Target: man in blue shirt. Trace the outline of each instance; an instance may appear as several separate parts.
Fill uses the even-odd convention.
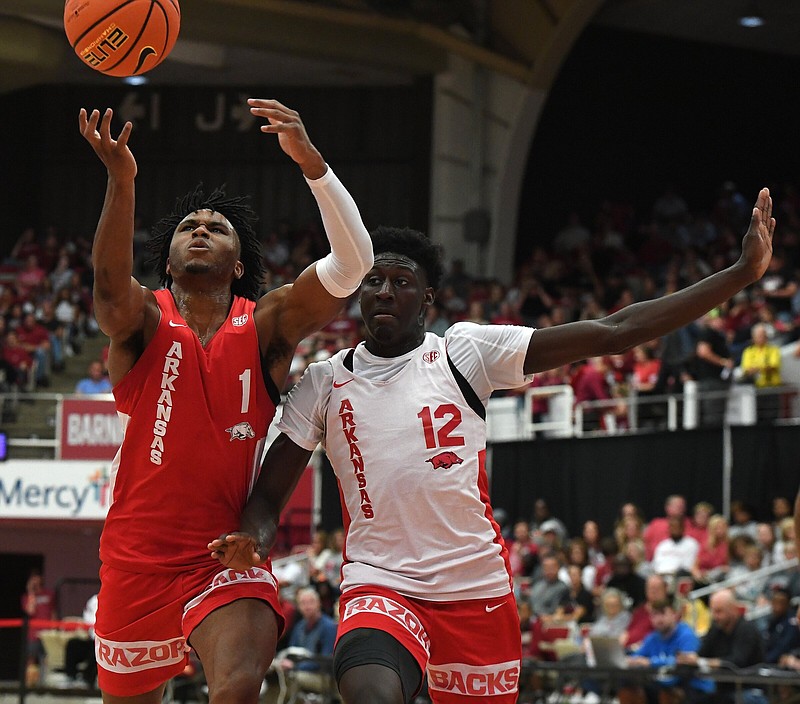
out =
[[[319,660],[314,660],[314,656],[327,656],[332,658],[336,638],[337,628],[335,621],[322,612],[320,596],[316,590],[310,587],[298,589],[296,597],[297,608],[301,618],[292,629],[289,640],[289,649],[295,648],[303,650],[285,653],[294,657],[285,657],[280,664],[284,671],[293,671],[289,678],[293,682],[294,690],[325,693],[332,687],[331,665],[322,665]],[[309,659],[303,659],[298,654],[303,651],[307,651]]]
[[[681,612],[674,599],[670,598],[652,603],[651,618],[654,629],[644,640],[641,646],[628,657],[628,667],[675,668],[677,653],[697,652],[700,641],[689,625],[681,621]],[[652,682],[643,687],[629,683],[618,690],[619,704],[643,704],[648,699],[657,699],[660,704],[672,704],[682,699],[681,680],[676,674],[658,674],[653,676]],[[702,691],[709,691],[709,686],[713,687],[713,683],[693,678],[687,684],[692,688]]]
[[[91,362],[88,368],[88,376],[78,381],[76,386],[75,393],[82,394],[88,395],[93,394],[112,393],[112,384],[105,374],[102,362],[97,360]]]

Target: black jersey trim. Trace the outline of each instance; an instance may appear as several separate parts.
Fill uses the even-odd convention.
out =
[[[281,403],[281,394],[270,373],[265,360],[263,356],[261,356],[261,365],[262,375],[268,395],[276,407]]]
[[[347,353],[344,358],[342,363],[345,368],[353,374],[353,363],[355,348],[351,348]]]
[[[448,364],[457,384],[459,387],[467,403],[472,409],[482,420],[486,421],[486,410],[484,406],[481,402],[477,394],[466,379],[455,366],[449,356],[450,355],[446,355]]]

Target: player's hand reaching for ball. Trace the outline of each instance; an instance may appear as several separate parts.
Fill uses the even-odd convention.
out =
[[[79,115],[79,127],[81,135],[87,140],[108,170],[109,177],[118,181],[133,180],[137,173],[137,165],[134,157],[127,145],[132,129],[132,122],[126,122],[115,141],[112,137],[110,127],[113,114],[111,109],[107,108],[102,116],[97,109],[88,114],[85,108],[81,108]]]
[[[327,170],[324,160],[307,135],[305,127],[298,113],[282,104],[278,100],[250,98],[247,102],[253,115],[266,119],[268,123],[261,126],[261,131],[265,133],[273,133],[278,135],[279,144],[283,151],[299,165],[307,178],[313,180],[321,178]]]
[[[227,567],[236,571],[245,571],[251,567],[258,566],[264,563],[267,557],[259,552],[262,548],[250,534],[242,532],[235,532],[222,535],[208,544],[208,548],[211,552],[211,556]]]

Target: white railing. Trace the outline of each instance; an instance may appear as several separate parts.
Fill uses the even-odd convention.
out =
[[[574,403],[574,393],[569,384],[530,388],[524,394],[490,399],[487,410],[487,436],[489,442],[517,441],[541,438],[586,437],[639,433],[655,430],[673,431],[693,429],[700,426],[704,401],[725,400],[725,426],[752,425],[765,418],[759,418],[761,400],[771,399],[775,424],[800,424],[800,383],[767,389],[758,389],[749,385],[734,385],[727,391],[698,392],[696,382],[685,382],[683,394],[648,396],[631,395],[608,400]],[[42,420],[41,428],[32,432],[8,420],[2,423],[2,430],[8,434],[8,448],[35,448],[52,449],[55,458],[60,445],[61,407],[65,399],[86,398],[72,394],[0,392],[0,409],[18,413],[35,403],[38,407],[36,413]],[[535,422],[532,411],[534,400],[547,400],[547,412]],[[111,399],[112,395],[98,395],[87,398],[98,399]]]
[[[565,385],[531,388],[522,396],[509,396],[490,399],[487,412],[487,433],[489,442],[528,440],[538,437],[587,437],[615,434],[629,434],[657,430],[674,431],[698,428],[702,421],[704,404],[711,401],[724,402],[724,426],[750,425],[766,420],[763,409],[772,407],[771,423],[784,424],[800,424],[800,385],[792,384],[766,389],[757,389],[753,386],[736,384],[726,390],[700,393],[694,381],[684,383],[684,393],[654,396],[632,395],[605,400],[575,403],[572,387]],[[532,411],[534,399],[547,398],[547,411],[542,419],[535,423]]]

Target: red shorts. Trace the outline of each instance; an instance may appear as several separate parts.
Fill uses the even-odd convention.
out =
[[[249,598],[261,599],[269,604],[276,614],[279,632],[283,630],[284,621],[279,604],[276,580],[266,568],[258,567],[242,572],[224,569],[217,563],[210,563],[209,567],[180,573],[132,573],[103,565],[100,570],[101,582],[95,631],[95,652],[98,665],[98,684],[101,690],[115,696],[133,696],[150,691],[183,671],[188,661],[188,640],[193,629],[211,612],[238,599]]]
[[[521,661],[521,644],[519,618],[513,594],[498,598],[448,602],[434,602],[402,596],[393,591],[378,587],[359,587],[347,591],[341,596],[339,609],[340,621],[337,638],[356,628],[370,628],[384,631],[396,638],[415,658],[423,672],[427,670],[429,694],[434,704],[448,704],[456,702],[489,702],[493,704],[514,704],[517,700]]]

